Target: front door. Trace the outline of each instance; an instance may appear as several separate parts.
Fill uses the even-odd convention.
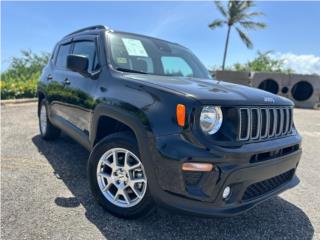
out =
[[[70,39],[69,41],[64,42],[57,46],[56,55],[53,60],[49,71],[47,76],[47,100],[50,105],[50,113],[54,120],[62,122],[67,118],[66,114],[64,110],[64,104],[68,95],[67,90],[65,87],[65,79],[67,79],[70,72],[66,67],[66,63],[67,57],[71,52],[72,43]]]
[[[94,107],[95,107],[95,93],[98,85],[98,81],[88,75],[84,75],[79,73],[69,71],[68,78],[64,80],[64,84],[68,94],[68,98],[66,98],[65,105],[65,109],[68,121],[70,122],[70,124],[78,130],[88,136],[89,131]],[[81,36],[73,39],[72,54],[81,55],[89,58],[88,71],[91,74],[98,72],[100,67],[97,48],[97,36]]]

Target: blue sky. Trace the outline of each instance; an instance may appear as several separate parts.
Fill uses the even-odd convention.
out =
[[[221,65],[225,38],[226,28],[211,31],[207,25],[214,19],[220,16],[212,2],[1,2],[1,57],[2,71],[7,68],[11,57],[19,55],[21,49],[30,49],[35,52],[50,51],[58,40],[70,32],[89,25],[102,24],[118,30],[140,33],[157,37],[182,44],[192,50],[206,66],[216,66]],[[231,32],[231,39],[227,62],[227,66],[237,62],[245,62],[253,58],[258,50],[263,51],[273,50],[276,56],[282,58],[287,57],[290,65],[294,64],[303,71],[308,68],[315,72],[320,65],[320,33],[319,29],[320,17],[320,2],[257,2],[257,9],[264,12],[266,16],[259,18],[268,24],[268,29],[249,33],[255,48],[249,51],[240,40],[236,32]]]

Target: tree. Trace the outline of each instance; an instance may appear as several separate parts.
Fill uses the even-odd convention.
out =
[[[50,55],[49,53],[43,53],[37,54],[31,52],[33,51],[29,50],[22,50],[21,52],[21,56],[17,57],[13,57],[11,60],[10,66],[9,67],[5,72],[1,73],[1,80],[4,81],[12,80],[19,81],[26,81],[30,80],[31,76],[36,73],[40,73],[45,65],[46,65],[49,59]]]
[[[266,28],[266,24],[261,22],[256,22],[252,21],[252,18],[263,15],[263,13],[255,11],[250,11],[255,5],[253,1],[235,1],[229,0],[226,6],[219,1],[215,1],[216,7],[223,17],[223,19],[215,19],[210,25],[209,23],[209,28],[214,29],[227,25],[227,35],[226,39],[223,59],[222,70],[224,70],[229,42],[230,33],[233,26],[238,33],[241,39],[248,48],[253,48],[253,43],[243,29],[248,30],[254,30]]]
[[[1,89],[1,99],[20,98],[28,98],[36,96],[36,88],[38,80],[41,74],[42,69],[47,63],[49,59],[50,55],[49,53],[43,53],[37,54],[33,53],[29,50],[21,50],[21,56],[12,58],[10,65],[1,75],[0,87]]]
[[[295,72],[292,69],[284,67],[284,62],[281,60],[275,59],[270,56],[271,51],[270,51],[263,53],[259,51],[258,50],[257,57],[251,61],[246,62],[248,63],[242,64],[238,63],[234,64],[231,68],[233,70],[240,71],[244,71],[251,72],[249,71],[264,72],[272,72],[287,73],[291,73]]]

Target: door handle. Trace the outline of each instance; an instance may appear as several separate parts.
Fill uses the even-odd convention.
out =
[[[70,85],[71,82],[70,82],[68,78],[65,78],[64,83],[66,85]]]
[[[53,79],[52,75],[50,74],[48,74],[47,79],[49,81]]]

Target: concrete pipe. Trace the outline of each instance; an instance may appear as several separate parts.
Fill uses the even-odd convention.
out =
[[[290,95],[290,99],[292,99],[297,107],[306,108],[312,108],[316,109],[320,108],[320,76],[314,75],[307,75],[293,74],[291,75],[290,76],[290,89],[289,93]]]

